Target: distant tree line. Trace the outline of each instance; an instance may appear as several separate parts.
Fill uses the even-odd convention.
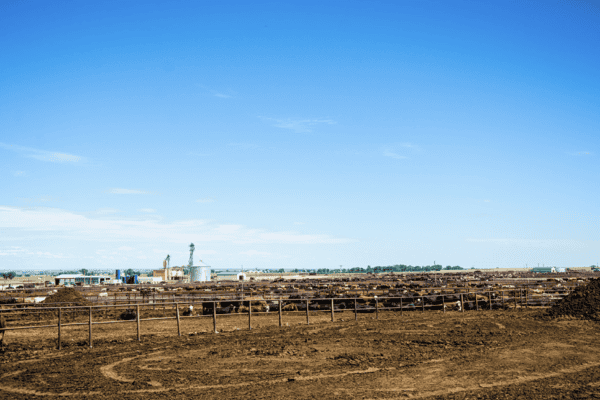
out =
[[[326,268],[318,269],[314,272],[318,274],[345,273],[378,273],[401,272],[428,272],[446,270],[463,270],[463,268],[459,266],[449,266],[444,267],[440,265],[414,266],[410,265],[398,264],[396,265],[371,267],[370,265],[365,268],[358,267],[346,269],[345,268],[337,269],[330,269]]]
[[[315,273],[319,274],[350,273],[378,273],[401,272],[426,272],[446,270],[463,270],[464,268],[457,266],[449,266],[444,267],[440,265],[414,266],[410,265],[398,264],[397,265],[385,266],[379,266],[371,267],[370,265],[365,268],[360,267],[350,268],[331,269],[327,268],[313,269],[295,269],[288,271],[294,273]],[[266,269],[261,272],[270,273],[281,273],[285,272],[284,269]]]

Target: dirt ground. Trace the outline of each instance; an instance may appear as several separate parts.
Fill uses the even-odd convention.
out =
[[[378,321],[373,314],[359,314],[357,322],[352,312],[336,313],[336,322],[331,322],[329,313],[311,313],[311,325],[306,325],[305,313],[284,314],[283,327],[279,327],[277,314],[253,316],[253,329],[249,332],[247,315],[218,316],[218,334],[213,334],[212,317],[182,319],[182,337],[177,336],[176,320],[142,321],[142,341],[137,342],[136,322],[93,326],[93,348],[88,348],[88,326],[63,327],[63,350],[56,350],[56,328],[7,332],[7,347],[0,355],[0,398],[21,399],[54,397],[112,399],[213,399],[402,399],[421,398],[444,399],[559,399],[600,398],[600,325],[596,322],[566,318],[551,320],[535,318],[539,310],[517,311],[442,312],[381,313]]]

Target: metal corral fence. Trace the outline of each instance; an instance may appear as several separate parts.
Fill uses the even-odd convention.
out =
[[[24,313],[30,317],[38,314],[40,324],[21,326],[6,326],[5,331],[57,328],[57,348],[62,349],[62,334],[65,327],[87,325],[89,331],[88,346],[93,347],[93,325],[127,323],[136,325],[137,341],[141,340],[141,321],[176,320],[178,336],[181,336],[181,318],[212,318],[214,332],[217,333],[217,315],[223,317],[247,314],[248,322],[248,329],[252,329],[252,314],[274,314],[269,311],[253,311],[254,305],[267,303],[262,299],[247,299],[245,300],[229,300],[226,308],[221,305],[226,301],[166,302],[155,304],[135,304],[55,307],[16,307],[0,310],[6,321],[28,322],[22,318],[10,318]],[[278,314],[279,326],[283,326],[284,313],[306,313],[306,324],[310,324],[310,314],[316,312],[330,312],[331,321],[335,321],[335,312],[354,311],[354,320],[358,320],[358,313],[375,313],[375,319],[379,319],[379,313],[386,311],[399,311],[402,316],[404,312],[434,310],[445,312],[448,309],[462,312],[473,310],[490,309],[513,309],[535,307],[547,307],[564,296],[564,292],[546,296],[539,296],[547,293],[532,293],[527,289],[513,289],[515,290],[487,291],[454,294],[388,297],[378,297],[282,299],[269,301]],[[101,320],[106,317],[110,309],[113,315],[120,310],[125,310],[132,319],[120,320]],[[182,308],[189,311],[189,305],[199,307],[203,314],[186,316],[181,313]],[[69,314],[73,320],[76,315],[85,315],[86,322],[75,322],[67,323],[63,320]],[[230,311],[232,302],[244,306],[243,313],[230,312],[222,313],[226,309]],[[163,317],[154,316],[158,305],[162,309]],[[142,318],[143,311],[151,317]],[[166,316],[167,308],[170,316]]]
[[[545,286],[538,283],[534,286],[506,285],[502,288],[487,288],[483,289],[476,287],[471,288],[465,287],[430,287],[406,289],[363,289],[340,291],[316,290],[299,290],[287,291],[275,289],[268,292],[237,292],[227,293],[219,292],[199,294],[190,294],[183,292],[164,292],[160,291],[147,293],[139,292],[105,292],[84,296],[85,299],[96,304],[112,305],[151,304],[196,302],[203,301],[239,301],[245,298],[259,298],[266,300],[292,299],[316,297],[334,297],[339,296],[348,297],[379,296],[383,297],[412,296],[436,296],[453,295],[462,293],[489,292],[497,293],[503,291],[523,290],[531,294],[533,301],[537,297],[560,297],[569,293],[584,282],[570,282],[572,285]],[[3,307],[17,307],[25,305],[29,307],[46,307],[52,305],[59,306],[63,303],[36,303],[34,297],[22,297],[13,297],[15,303],[4,303]]]

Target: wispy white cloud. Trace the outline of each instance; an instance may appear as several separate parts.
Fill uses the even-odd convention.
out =
[[[80,240],[92,240],[108,242],[129,241],[187,243],[191,241],[195,242],[220,242],[240,244],[258,243],[299,244],[341,244],[355,241],[347,238],[338,238],[323,234],[302,234],[286,231],[270,231],[250,228],[243,225],[231,224],[220,224],[215,222],[202,220],[188,220],[169,222],[159,221],[155,219],[133,220],[115,217],[99,219],[57,208],[35,207],[22,208],[18,207],[0,206],[0,229],[13,227],[15,234],[36,232],[36,235],[47,235],[57,238]]]
[[[392,151],[385,149],[383,151],[383,155],[386,157],[388,157],[396,159],[405,159],[408,157],[400,155]]]
[[[108,193],[115,194],[151,194],[151,192],[140,190],[133,189],[117,188],[112,188],[108,190]]]
[[[210,153],[206,153],[193,151],[189,151],[188,153],[187,151],[187,155],[195,157],[204,157],[212,155]]]
[[[5,144],[6,143],[0,143],[0,148],[13,151],[25,157],[32,158],[43,161],[58,163],[79,163],[87,160],[83,157],[62,152],[58,152],[36,149],[22,146]]]
[[[586,247],[585,243],[577,240],[563,239],[532,239],[510,238],[467,238],[466,242],[492,244],[503,246],[525,248],[541,248],[559,250],[580,250]]]
[[[306,133],[311,132],[315,126],[322,125],[332,125],[336,124],[336,121],[329,119],[281,119],[259,116],[261,120],[271,123],[275,127],[292,130],[298,133]]]
[[[255,149],[259,148],[259,146],[255,144],[249,143],[229,143],[228,146],[233,147],[250,150],[251,149]]]
[[[402,153],[418,151],[419,147],[413,144],[404,142],[406,143],[396,143],[392,145],[383,146],[381,150],[383,156],[396,159],[406,159],[410,158]]]
[[[247,251],[243,251],[239,253],[243,255],[254,256],[270,256],[271,254],[272,253],[261,251],[253,250],[249,250]]]
[[[0,250],[0,256],[18,256],[23,255],[27,253],[26,249],[23,248],[19,246],[10,246],[12,247],[2,248]]]
[[[140,212],[149,213],[156,213],[157,210],[150,208],[143,208],[139,210]]]
[[[29,257],[51,259],[65,259],[76,258],[72,255],[66,255],[62,253],[55,253],[44,251],[33,251],[22,247],[16,246],[12,246],[5,248],[0,248],[0,256],[25,257]]]
[[[203,85],[197,85],[208,92],[213,96],[218,98],[227,99],[234,98],[237,94],[236,92],[232,90],[220,91],[214,90],[210,88]]]
[[[26,203],[39,203],[54,202],[59,201],[59,198],[52,196],[39,196],[41,197],[33,198],[19,198],[17,199]]]
[[[94,211],[97,214],[112,214],[120,212],[120,210],[112,208],[100,208]]]
[[[214,96],[220,98],[228,99],[234,97],[231,95],[225,94],[217,92],[216,93],[215,91]]]

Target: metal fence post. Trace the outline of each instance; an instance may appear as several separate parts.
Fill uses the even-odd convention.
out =
[[[355,321],[357,321],[357,299],[355,296],[354,301],[354,309],[355,317]]]
[[[93,345],[92,336],[92,308],[90,305],[89,310],[89,346],[91,349]]]
[[[488,293],[489,297],[489,310],[492,310],[492,293],[491,291]]]
[[[178,303],[175,303],[176,309],[177,328],[178,332],[178,336],[181,336],[180,321],[180,315]]]
[[[478,296],[476,291],[475,295],[476,311],[479,311],[478,300]]]
[[[464,312],[465,308],[464,300],[464,297],[462,293],[460,294],[461,308],[461,312],[465,313]]]
[[[375,298],[376,306],[375,304],[376,308],[376,319],[379,319],[379,313],[378,300],[379,299]]]
[[[525,306],[528,310],[528,303],[529,297],[528,292],[528,288],[526,288],[525,291]]]
[[[61,324],[62,308],[59,307],[58,310],[58,350],[61,350],[62,346],[61,339]]]
[[[137,337],[138,341],[141,341],[140,322],[140,309],[139,305],[136,305],[136,313],[137,331]]]
[[[505,307],[505,298],[504,291],[501,291],[502,303],[501,302],[502,306],[503,311]]]
[[[425,310],[424,305],[424,298],[425,297],[421,296],[422,306],[422,312],[424,313]]]
[[[442,299],[443,309],[443,313],[447,312],[446,311],[445,301],[445,297],[442,293]]]

